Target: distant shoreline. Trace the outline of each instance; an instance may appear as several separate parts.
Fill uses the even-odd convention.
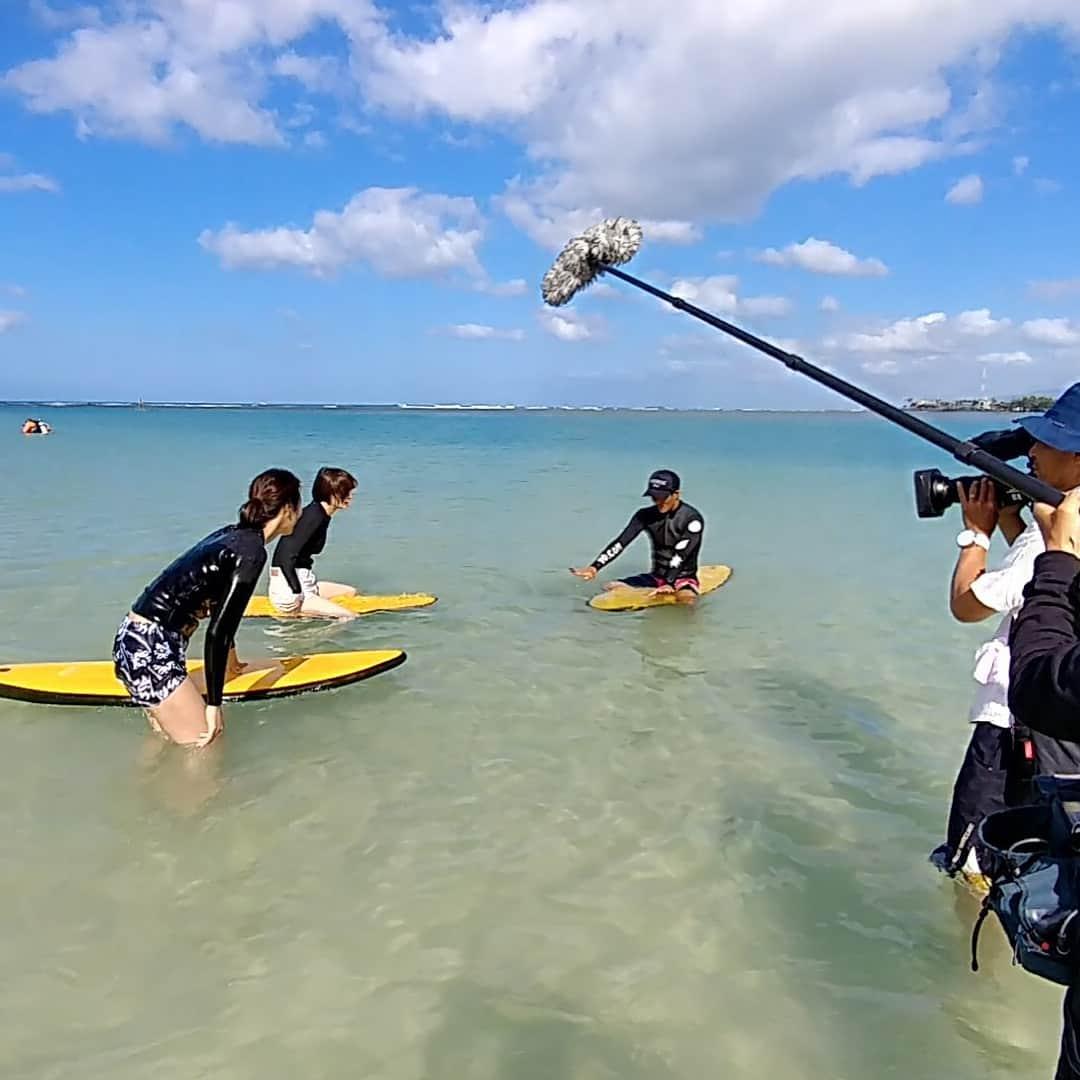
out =
[[[315,410],[354,412],[450,413],[643,413],[731,415],[748,414],[801,415],[837,415],[872,414],[871,410],[856,406],[827,408],[702,407],[688,408],[661,406],[468,404],[450,403],[396,403],[374,404],[315,402],[309,403],[269,402],[176,402],[164,401],[142,402],[105,401],[11,400],[0,402],[0,407],[35,410],[79,408],[149,410],[184,410],[294,411]],[[919,400],[906,402],[900,407],[909,412],[972,413],[985,412],[1043,412],[1053,398],[1027,398],[1021,402]]]
[[[908,399],[903,408],[913,412],[993,412],[1016,413],[1036,413],[1045,411],[1053,403],[1054,398],[1048,396],[1030,395],[1024,397],[1003,401],[992,399],[967,399],[949,400],[927,399]]]

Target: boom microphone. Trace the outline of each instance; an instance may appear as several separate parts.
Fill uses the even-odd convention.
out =
[[[970,441],[958,439],[836,376],[680,298],[674,296],[615,267],[632,259],[640,248],[643,236],[641,226],[633,219],[619,217],[604,219],[567,243],[543,278],[541,289],[544,302],[553,307],[564,305],[602,274],[614,276],[770,356],[797,373],[802,374],[951,454],[956,459],[1021,492],[1033,501],[1058,506],[1064,497],[1061,492],[1030,475],[1015,469]]]

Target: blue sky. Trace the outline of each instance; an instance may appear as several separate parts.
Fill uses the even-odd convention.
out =
[[[642,0],[520,0],[512,5],[391,5],[370,0],[155,0],[59,5],[35,0],[8,6],[0,43],[0,346],[1,398],[385,402],[445,401],[793,408],[847,404],[757,353],[616,281],[554,311],[540,302],[539,281],[564,241],[605,215],[635,216],[644,224],[645,245],[628,269],[895,401],[911,396],[1055,392],[1080,377],[1080,271],[1076,139],[1080,7],[1062,0],[818,0],[749,0],[738,7],[688,0],[673,20]]]

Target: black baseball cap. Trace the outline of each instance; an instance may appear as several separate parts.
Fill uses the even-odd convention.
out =
[[[671,470],[663,469],[652,472],[649,478],[647,489],[643,493],[643,497],[650,497],[657,496],[665,498],[680,489],[681,483],[678,474]]]

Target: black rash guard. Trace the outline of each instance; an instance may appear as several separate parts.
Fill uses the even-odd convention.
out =
[[[704,530],[704,520],[700,512],[686,502],[681,502],[674,510],[665,514],[655,506],[643,508],[636,512],[620,535],[607,546],[591,565],[598,571],[619,556],[632,541],[643,531],[647,533],[652,544],[652,574],[672,586],[678,579],[696,577],[698,572],[698,557]]]
[[[176,559],[148,586],[132,606],[133,612],[187,638],[194,633],[200,619],[210,616],[205,642],[206,702],[213,707],[221,705],[228,656],[240,621],[266,560],[265,542],[261,527],[228,525],[210,534]]]
[[[320,501],[314,499],[304,509],[291,534],[282,537],[277,544],[271,565],[280,568],[293,594],[300,594],[302,590],[296,568],[311,569],[313,565],[313,556],[323,551],[331,518]]]

